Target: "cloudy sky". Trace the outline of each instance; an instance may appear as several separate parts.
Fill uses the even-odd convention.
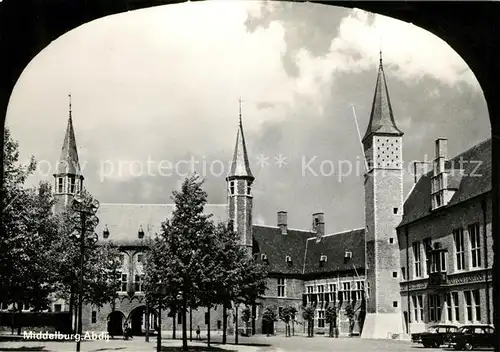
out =
[[[432,34],[410,24],[356,10],[308,4],[212,1],[158,7],[111,16],[88,23],[56,39],[28,65],[14,89],[7,112],[7,124],[20,144],[22,160],[33,154],[40,163],[38,171],[29,181],[52,180],[52,171],[59,156],[68,117],[68,93],[72,94],[73,118],[80,158],[88,189],[104,203],[171,203],[170,195],[190,169],[187,162],[196,161],[195,170],[206,178],[205,188],[212,203],[225,203],[225,179],[235,142],[240,96],[247,144],[256,181],[254,190],[254,222],[276,225],[276,211],[289,211],[289,227],[310,228],[312,212],[324,211],[327,233],[364,226],[362,167],[361,148],[352,109],[354,105],[362,135],[368,123],[381,47],[395,117],[399,128],[404,132],[404,158],[407,171],[412,160],[434,157],[434,140],[439,137],[449,138],[449,155],[453,156],[491,136],[485,101],[476,79],[464,61],[444,42]],[[405,194],[411,188],[413,177],[405,174]],[[280,156],[287,164],[278,165],[275,158]]]

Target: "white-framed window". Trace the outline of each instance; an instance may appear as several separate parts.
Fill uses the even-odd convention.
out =
[[[330,303],[331,302],[335,302],[337,297],[337,285],[335,284],[329,284]]]
[[[464,295],[466,307],[466,318],[468,322],[480,322],[481,320],[480,294],[479,290],[474,290],[470,291],[464,291]]]
[[[459,308],[460,310],[458,299],[458,292],[450,292],[446,294],[447,312],[447,320],[451,322],[458,322],[460,317],[459,314]]]
[[[278,278],[277,281],[277,296],[280,297],[286,297],[286,279],[284,278]]]
[[[120,264],[122,267],[125,263],[126,261],[126,254],[124,253],[120,253],[119,258]]]
[[[350,298],[350,282],[343,282],[342,285],[342,289],[343,299],[344,301],[348,301]]]
[[[421,265],[421,257],[420,242],[414,242],[412,246],[413,248],[414,265],[415,267],[414,275],[417,279],[418,278],[422,276]]]
[[[75,184],[76,179],[74,175],[70,175],[72,176],[69,176],[69,193],[70,193],[74,194],[76,191],[76,182]]]
[[[470,245],[471,267],[473,268],[477,268],[481,267],[481,247],[480,232],[480,228],[478,223],[469,226],[468,228]]]
[[[142,292],[143,290],[143,275],[135,275],[134,286],[135,286],[134,288],[136,292]]]
[[[414,316],[414,320],[415,322],[419,322],[419,308],[418,303],[417,296],[411,296],[412,300],[413,307],[414,313],[413,311]]]
[[[464,242],[463,229],[457,229],[453,231],[454,242],[455,254],[455,267],[456,271],[465,270],[465,251]]]
[[[428,296],[429,302],[429,320],[432,322],[439,322],[441,319],[441,307],[440,296],[436,294],[433,294]]]
[[[58,177],[57,180],[57,189],[58,193],[63,193],[64,191],[64,181],[63,177]]]
[[[431,258],[430,272],[432,273],[441,272],[446,272],[447,270],[447,252],[445,251],[440,251],[432,253]]]
[[[138,253],[136,257],[137,264],[138,263],[143,263],[144,256],[143,253]]]
[[[325,288],[324,285],[318,285],[317,288],[318,295],[318,299],[319,303],[321,303],[325,301],[324,296],[324,292]]]
[[[423,321],[424,317],[424,310],[423,299],[423,295],[418,295],[417,298],[419,310],[420,321]]]
[[[127,291],[128,275],[126,274],[122,274],[121,277],[121,290],[122,292],[126,292]]]
[[[356,300],[361,300],[363,297],[364,286],[364,282],[362,281],[356,281],[356,289],[355,296]]]
[[[430,252],[432,244],[432,240],[430,238],[426,238],[422,241],[424,252],[423,250],[424,259],[423,272],[423,276],[424,276],[428,275],[429,271],[430,263]]]
[[[323,310],[318,310],[318,328],[324,328],[325,326],[325,311]]]

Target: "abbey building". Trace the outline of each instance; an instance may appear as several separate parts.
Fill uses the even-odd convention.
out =
[[[429,171],[421,173],[409,194],[403,195],[404,134],[397,126],[397,118],[393,112],[381,59],[379,66],[369,123],[362,142],[367,163],[364,178],[365,200],[365,226],[340,233],[330,233],[322,211],[311,215],[311,227],[304,229],[289,229],[286,210],[277,209],[276,223],[266,226],[253,224],[253,186],[259,183],[252,174],[241,117],[238,127],[232,165],[223,187],[227,187],[227,204],[207,206],[206,212],[214,214],[214,221],[232,221],[243,245],[268,268],[268,288],[260,305],[253,309],[252,330],[256,333],[270,333],[284,331],[283,323],[268,324],[262,320],[262,313],[268,307],[278,310],[288,306],[295,306],[299,313],[296,320],[302,321],[302,307],[310,305],[315,308],[315,333],[327,333],[326,308],[333,306],[338,309],[338,324],[341,334],[353,333],[369,338],[396,337],[422,330],[431,323],[446,322],[461,324],[472,322],[490,323],[492,302],[491,275],[492,258],[491,213],[491,141],[486,141],[453,158],[447,158],[447,139],[437,139],[435,160]],[[146,311],[142,285],[145,239],[158,234],[160,224],[173,210],[172,205],[146,204],[101,204],[98,214],[100,224],[96,230],[101,241],[110,241],[119,246],[122,253],[121,289],[115,302],[101,308],[86,306],[83,315],[84,330],[107,330],[118,336],[125,321],[130,323],[135,334],[144,333],[147,324],[153,331],[158,317],[155,310]],[[56,211],[61,211],[83,186],[84,176],[80,170],[71,114],[61,154],[61,163],[69,166],[55,173],[54,190],[58,200]],[[204,329],[209,322],[212,330],[221,329],[222,315],[217,310],[209,315],[200,309],[187,315],[190,325]],[[162,313],[162,330],[180,329],[182,317],[170,316],[168,311]],[[350,325],[345,313],[348,306],[354,310],[354,327]],[[68,310],[64,302],[54,302],[54,309]],[[295,327],[302,333],[303,324]]]

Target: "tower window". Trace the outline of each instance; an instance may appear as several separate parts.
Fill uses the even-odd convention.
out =
[[[234,195],[235,193],[235,183],[234,181],[230,181],[230,185],[229,189],[230,191],[230,195]]]
[[[57,187],[58,193],[63,193],[64,183],[64,181],[62,177],[59,177],[57,180]]]
[[[393,209],[393,213],[396,214],[398,213],[398,208],[396,207],[394,208]]]
[[[392,274],[393,278],[397,278],[397,273],[395,270]]]
[[[69,181],[70,181],[69,190],[70,188],[69,192],[71,193],[75,193],[75,187],[76,189],[75,180],[75,176],[70,176]]]
[[[247,183],[246,192],[247,195],[251,195],[251,187],[249,183]]]
[[[398,302],[397,301],[393,301],[393,307],[396,308],[398,307]]]
[[[392,237],[390,238],[389,239],[389,243],[392,244],[394,243],[394,238]]]

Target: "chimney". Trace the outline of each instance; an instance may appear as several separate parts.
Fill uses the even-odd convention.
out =
[[[436,176],[441,173],[445,171],[445,163],[447,156],[447,139],[445,138],[438,138],[435,143],[435,151],[434,172],[434,176]]]
[[[278,211],[277,214],[277,225],[280,229],[281,230],[281,234],[286,235],[287,233],[287,212],[285,211]]]
[[[429,162],[423,161],[414,161],[413,167],[414,181],[415,185],[423,175],[427,174],[428,170],[428,166]]]
[[[312,215],[313,219],[312,229],[316,232],[316,236],[318,241],[322,238],[325,233],[324,214],[325,213],[320,212],[319,213],[315,213]]]

